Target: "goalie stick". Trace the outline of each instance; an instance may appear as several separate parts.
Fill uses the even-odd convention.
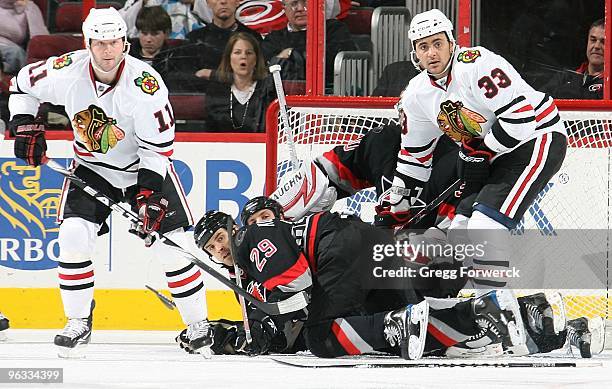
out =
[[[297,156],[296,147],[294,142],[292,129],[290,128],[289,123],[287,109],[287,105],[284,90],[280,76],[281,66],[277,64],[269,67],[269,70],[272,74],[279,104],[279,110],[286,137],[287,137],[287,142],[289,146],[292,170],[297,170],[299,166],[299,161]]]
[[[194,254],[180,246],[162,233],[158,232],[152,232],[153,236],[166,244],[175,248],[185,254],[192,263],[212,276],[226,286],[269,315],[278,315],[297,311],[306,307],[308,303],[308,298],[305,292],[298,293],[285,300],[274,302],[262,302],[224,276],[219,272],[204,262]],[[109,197],[88,185],[87,183],[53,160],[49,159],[47,162],[47,166],[58,173],[62,175],[96,200],[118,213],[132,223],[143,223],[137,214],[129,209],[126,209]]]
[[[513,362],[497,362],[489,361],[459,362],[447,360],[436,360],[428,361],[424,360],[412,361],[389,359],[386,361],[368,361],[334,360],[321,363],[316,361],[308,362],[304,362],[290,361],[278,358],[271,358],[274,362],[287,366],[301,368],[392,368],[455,367],[469,367],[524,368],[581,367],[601,367],[604,365],[599,362],[531,362],[527,361]]]

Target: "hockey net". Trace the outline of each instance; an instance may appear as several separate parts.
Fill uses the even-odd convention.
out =
[[[518,228],[529,229],[538,229],[543,233],[554,233],[554,229],[597,230],[607,231],[607,242],[591,242],[585,234],[584,246],[595,244],[603,247],[598,269],[593,270],[597,277],[603,278],[606,288],[559,290],[564,299],[568,319],[584,316],[590,318],[599,316],[607,320],[607,328],[611,324],[610,267],[612,260],[612,244],[609,232],[612,228],[612,104],[594,101],[590,104],[558,102],[561,115],[571,135],[567,155],[563,166],[529,210]],[[397,122],[394,105],[398,99],[389,98],[319,97],[288,96],[287,100],[289,121],[299,160],[307,156],[313,157],[338,145],[345,145],[358,141],[369,130],[391,122]],[[266,185],[268,193],[272,191],[283,174],[291,168],[286,133],[281,127],[277,102],[268,110]],[[374,189],[366,189],[337,204],[334,210],[358,215],[365,221],[372,221],[376,196]],[[581,255],[581,247],[576,247],[576,252],[564,255]],[[559,269],[571,273],[576,269]],[[518,291],[523,294],[531,291]]]

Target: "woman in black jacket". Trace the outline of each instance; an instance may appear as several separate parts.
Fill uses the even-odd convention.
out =
[[[206,131],[211,132],[265,132],[265,113],[269,104],[276,96],[272,80],[268,73],[264,58],[258,42],[252,35],[240,32],[231,36],[226,46],[221,62],[217,71],[218,82],[212,82],[208,90],[206,101],[207,120]]]

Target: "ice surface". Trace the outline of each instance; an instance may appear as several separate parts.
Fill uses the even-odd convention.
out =
[[[494,361],[555,361],[600,362],[602,367],[560,368],[531,368],[451,367],[386,369],[364,368],[335,368],[313,369],[282,366],[267,357],[214,356],[209,361],[198,355],[189,355],[180,350],[173,340],[175,332],[138,331],[94,331],[92,342],[86,349],[86,358],[78,360],[65,360],[57,358],[57,352],[52,340],[56,330],[17,330],[11,329],[7,331],[8,341],[0,342],[0,367],[64,367],[64,384],[0,384],[0,388],[138,388],[287,388],[291,389],[308,388],[462,388],[508,388],[521,387],[554,388],[612,388],[612,353],[608,351],[589,360],[567,356],[564,352],[542,357],[504,358]],[[311,360],[309,356],[302,356],[303,360]]]

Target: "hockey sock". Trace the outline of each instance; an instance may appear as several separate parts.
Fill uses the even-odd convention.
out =
[[[87,318],[90,313],[91,302],[93,298],[94,276],[93,263],[89,260],[82,262],[59,262],[58,267],[58,273],[60,290],[66,317],[71,318]]]
[[[200,270],[192,262],[181,268],[165,272],[166,278],[170,292],[185,324],[189,324],[204,320],[207,316],[206,300],[204,286]]]

